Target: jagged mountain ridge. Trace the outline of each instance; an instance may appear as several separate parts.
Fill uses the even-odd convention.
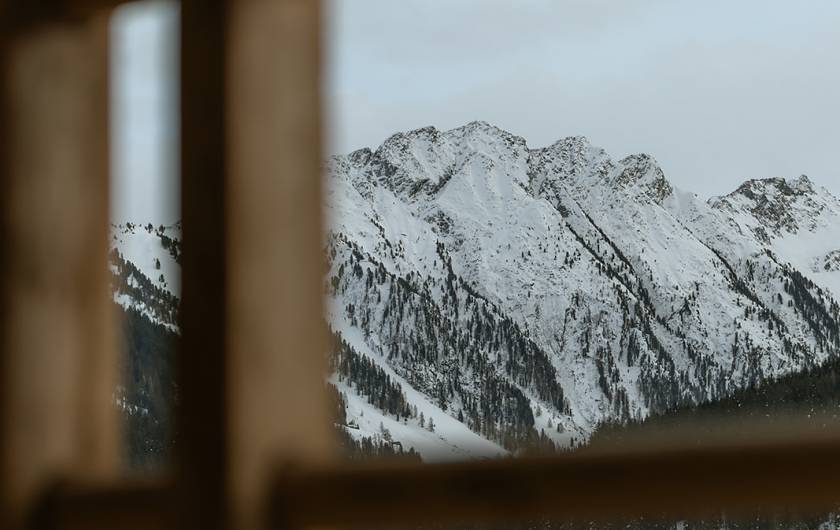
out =
[[[585,437],[598,422],[608,418],[637,417],[681,403],[716,399],[739,387],[819,363],[837,353],[839,309],[828,291],[813,284],[809,275],[778,258],[768,241],[740,228],[732,213],[672,187],[653,157],[638,154],[616,161],[581,137],[567,138],[543,149],[530,149],[523,139],[479,121],[444,133],[430,127],[392,136],[374,151],[367,149],[330,159],[328,163],[332,305],[329,319],[336,330],[361,351],[428,396],[439,413],[456,418],[466,415],[469,428],[511,449],[543,432],[560,446]],[[514,442],[487,424],[502,424],[492,411],[476,411],[471,402],[488,397],[472,385],[476,379],[499,381],[491,400],[500,403],[529,403],[530,414],[523,411]],[[553,379],[563,400],[553,403],[539,386]],[[497,339],[482,342],[487,330],[507,330]],[[514,353],[504,345],[519,341],[530,345]],[[524,365],[525,379],[517,372],[516,364]]]

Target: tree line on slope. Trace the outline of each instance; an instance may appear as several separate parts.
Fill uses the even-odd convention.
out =
[[[375,258],[360,251],[355,245],[339,235],[333,238],[331,253],[335,271],[330,279],[332,294],[342,300],[346,317],[352,326],[358,328],[401,377],[414,387],[433,399],[439,407],[472,429],[512,450],[541,444],[552,450],[554,444],[545,434],[536,431],[531,400],[525,390],[559,411],[568,412],[569,407],[550,359],[512,320],[499,312],[498,308],[476,293],[452,270],[451,259],[439,244],[436,266],[443,267],[442,281],[432,277],[420,278],[411,273],[401,277],[391,273]]]
[[[792,425],[812,425],[822,428],[840,428],[840,358],[834,357],[819,365],[736,390],[726,397],[713,401],[692,405],[685,404],[650,416],[644,419],[632,419],[624,421],[605,421],[600,424],[590,439],[590,446],[598,446],[602,444],[619,444],[629,436],[685,429],[697,434],[699,441],[706,435],[716,434],[722,429],[731,430],[733,425],[740,425],[742,429],[731,434],[750,436],[751,420],[757,420],[763,425],[774,425],[786,430]]]
[[[641,420],[605,421],[596,430],[584,448],[619,447],[664,435],[696,445],[719,439],[721,434],[749,439],[755,436],[755,426],[774,429],[777,433],[788,433],[797,426],[813,429],[840,429],[840,358],[834,357],[820,365],[736,390],[728,397],[700,404],[675,407]],[[724,516],[698,521],[681,522],[682,528],[713,529],[720,528],[743,529],[820,529],[840,527],[839,512],[805,515],[764,512],[733,520]],[[676,522],[664,518],[660,520],[639,519],[608,525],[587,526],[587,528],[609,528],[658,529],[675,528]],[[565,523],[558,528],[576,528]]]

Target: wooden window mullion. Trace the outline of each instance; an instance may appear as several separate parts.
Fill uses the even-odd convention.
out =
[[[322,300],[323,249],[321,208],[320,93],[320,3],[312,0],[210,2],[185,0],[182,4],[182,94],[184,259],[183,264],[183,343],[181,379],[182,490],[190,512],[185,522],[189,527],[220,528],[225,520],[235,528],[262,528],[267,521],[269,489],[277,463],[285,460],[312,464],[330,461],[333,441],[325,385],[327,345]]]
[[[321,194],[320,7],[319,0],[243,0],[230,3],[227,84],[229,174],[227,204],[228,226],[229,314],[228,328],[231,491],[234,528],[266,528],[270,500],[269,487],[283,463],[311,466],[332,462],[334,438],[325,387],[328,348],[323,301],[323,275],[326,269],[323,248]]]
[[[0,241],[2,245],[0,285],[0,496],[4,529],[20,526],[43,490],[60,477],[100,479],[114,476],[118,466],[119,434],[114,394],[118,373],[107,264],[109,237],[108,192],[108,36],[106,16],[35,21],[5,19],[0,64],[0,110],[2,133],[0,160]]]
[[[182,268],[181,340],[178,361],[179,401],[177,411],[178,443],[176,449],[175,469],[180,510],[179,527],[186,529],[199,528],[210,530],[225,528],[228,517],[228,424],[225,406],[227,361],[224,348],[227,342],[226,311],[226,268],[227,234],[225,221],[226,159],[225,59],[226,55],[226,2],[222,0],[182,0],[181,5],[181,156],[183,251],[181,262]]]

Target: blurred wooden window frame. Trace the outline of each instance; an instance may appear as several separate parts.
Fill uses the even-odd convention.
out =
[[[0,379],[0,524],[4,528],[247,528],[517,521],[537,518],[586,519],[666,515],[677,517],[773,507],[790,511],[832,509],[839,496],[840,443],[830,436],[777,443],[737,443],[704,449],[677,447],[429,466],[347,466],[336,461],[323,386],[326,344],[322,324],[320,176],[320,6],[318,0],[182,0],[181,50],[183,223],[184,228],[182,334],[180,384],[180,448],[172,477],[146,481],[124,481],[117,475],[118,429],[111,394],[116,376],[105,259],[108,233],[107,11],[122,2],[107,0],[7,1],[0,3],[3,24],[0,117],[0,174],[2,189],[2,311]]]

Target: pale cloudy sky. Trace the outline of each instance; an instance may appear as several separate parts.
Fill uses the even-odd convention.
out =
[[[112,92],[111,96],[112,160],[112,219],[117,222],[132,221],[136,222],[171,223],[180,219],[178,119],[178,9],[174,2],[163,0],[150,0],[143,2],[128,3],[116,10],[111,26],[112,48]]]
[[[617,157],[636,152],[649,152],[657,158],[674,184],[704,196],[726,193],[748,178],[807,175],[840,194],[840,169],[835,161],[840,141],[840,2],[833,0],[517,0],[326,0],[325,95],[329,152],[345,152],[364,146],[375,147],[394,132],[432,124],[445,130],[480,118],[526,138],[532,147],[544,146],[563,136],[585,135]],[[154,87],[163,73],[171,79],[174,65],[164,50],[173,43],[177,11],[158,0],[150,7],[130,4],[115,30],[121,67],[116,72],[127,79],[117,100],[116,122],[130,125],[117,140],[115,203],[116,217],[176,219],[177,194],[165,192],[177,166],[172,92]]]

